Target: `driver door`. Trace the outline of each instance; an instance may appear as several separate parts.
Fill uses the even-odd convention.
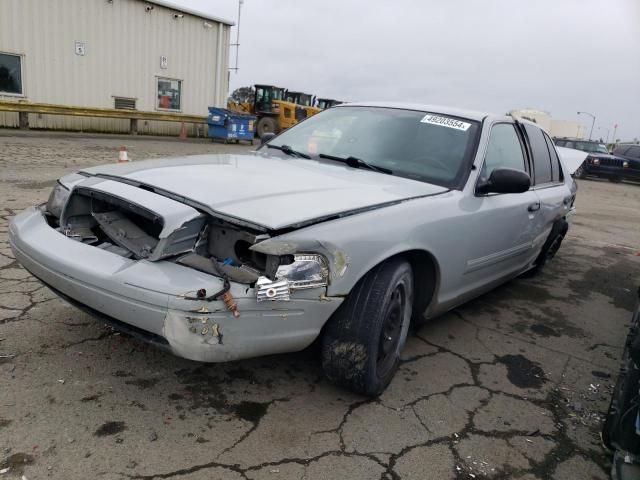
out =
[[[527,192],[511,194],[478,194],[474,192],[468,202],[472,211],[469,217],[469,239],[465,259],[463,289],[470,293],[490,289],[496,282],[520,272],[535,259],[535,253],[532,247],[535,236],[536,217],[540,209],[540,203],[534,190],[530,188]],[[529,172],[524,140],[514,123],[495,123],[491,128],[484,161],[478,181],[488,179],[492,171],[497,168],[511,168]]]

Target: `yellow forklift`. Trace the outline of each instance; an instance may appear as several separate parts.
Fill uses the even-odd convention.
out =
[[[236,102],[232,101],[228,102],[228,109],[240,112],[251,113],[257,117],[256,131],[259,138],[262,138],[265,133],[277,133],[294,125],[298,121],[296,118],[296,105],[293,103],[284,99],[286,90],[284,88],[268,85],[261,85],[255,84],[255,91],[253,99],[246,102]]]
[[[334,106],[342,104],[343,102],[334,99],[318,98],[317,101],[317,107],[322,110],[333,107]]]

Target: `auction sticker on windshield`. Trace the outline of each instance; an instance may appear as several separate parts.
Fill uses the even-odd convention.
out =
[[[455,119],[429,114],[422,118],[421,122],[436,125],[452,128],[465,131],[472,125],[469,123],[460,121]]]

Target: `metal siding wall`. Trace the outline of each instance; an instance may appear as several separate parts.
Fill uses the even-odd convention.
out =
[[[174,19],[173,14],[178,12],[156,5],[150,13],[145,11],[146,2],[138,0],[114,0],[112,4],[104,0],[0,0],[0,51],[23,54],[23,83],[26,99],[30,101],[82,106],[113,107],[113,96],[136,97],[138,110],[155,111],[156,91],[156,76],[182,79],[182,113],[205,115],[209,105],[223,106],[226,102],[230,27],[206,19],[212,28],[204,27],[205,19],[186,14],[180,19]],[[45,115],[30,115],[30,125],[40,128],[123,132],[128,130],[128,122],[116,119],[100,119]],[[181,126],[168,122],[139,122],[140,133],[176,134]],[[224,41],[220,84],[216,85],[218,28],[223,28]],[[15,114],[0,113],[0,125],[15,126]],[[75,55],[75,41],[86,41],[86,56]],[[160,55],[168,56],[168,69],[160,69]]]

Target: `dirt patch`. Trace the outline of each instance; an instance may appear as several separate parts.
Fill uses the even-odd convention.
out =
[[[98,400],[102,395],[102,393],[98,393],[98,394],[91,395],[83,397],[80,401],[83,402],[92,402]]]
[[[545,374],[542,368],[535,362],[533,362],[522,355],[507,355],[498,357],[497,361],[503,364],[508,368],[507,377],[512,384],[520,388],[528,388],[539,389],[546,381]]]
[[[580,279],[570,280],[569,285],[576,296],[589,296],[591,292],[596,292],[608,297],[615,307],[633,311],[637,300],[637,289],[640,283],[638,264],[630,259],[628,254],[623,253],[617,249],[609,247],[604,247],[608,258],[619,258],[613,265],[596,265],[587,270]]]
[[[120,421],[110,421],[103,424],[94,432],[94,436],[102,437],[107,436],[114,435],[123,431],[126,430],[126,426],[124,422]]]
[[[28,454],[22,453],[15,453],[8,457],[0,463],[0,471],[7,468],[11,469],[7,472],[16,475],[22,475],[25,466],[30,465],[34,463],[34,457]]]
[[[137,386],[141,389],[148,389],[152,388],[159,382],[159,378],[151,378],[147,379],[141,378],[125,381],[126,384],[131,385]]]
[[[263,403],[248,401],[243,401],[238,404],[230,406],[230,408],[237,417],[252,423],[257,424],[266,413],[268,409],[268,403]]]

